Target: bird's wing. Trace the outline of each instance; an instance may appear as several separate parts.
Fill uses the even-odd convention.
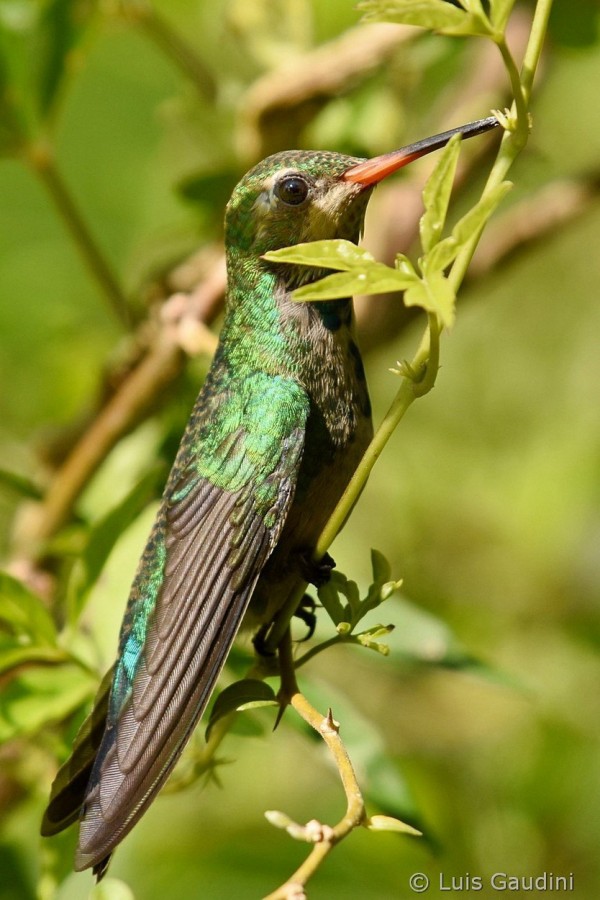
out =
[[[277,541],[292,501],[302,454],[308,398],[294,381],[271,377],[252,387],[233,391],[228,402],[222,402],[209,423],[204,413],[181,446],[156,522],[138,570],[121,631],[119,657],[115,668],[104,734],[98,750],[83,804],[76,869],[95,866],[99,871],[112,850],[144,812],[173,767],[210,696],[263,567]],[[66,822],[65,812],[53,794],[46,819]]]

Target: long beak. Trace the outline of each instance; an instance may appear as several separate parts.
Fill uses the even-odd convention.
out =
[[[341,174],[340,180],[358,183],[366,187],[377,183],[389,175],[412,161],[446,145],[453,135],[461,134],[463,138],[469,138],[481,134],[498,126],[499,122],[495,117],[491,116],[450,130],[417,142],[395,151],[358,163]]]

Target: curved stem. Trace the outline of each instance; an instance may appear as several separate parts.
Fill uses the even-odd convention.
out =
[[[553,0],[537,0],[532,26],[525,54],[520,78],[513,59],[503,39],[497,42],[513,85],[517,82],[519,86],[515,93],[515,99],[512,112],[517,118],[517,126],[515,131],[505,131],[497,157],[486,183],[482,196],[486,196],[489,191],[503,182],[511,166],[527,142],[529,130],[529,119],[528,106],[535,73],[540,59]],[[449,275],[449,280],[455,292],[460,287],[480,237],[479,231],[463,249],[456,259]]]
[[[291,650],[291,636],[288,628],[280,642],[279,651],[281,671],[281,698],[290,704],[295,710],[323,739],[330,751],[341,779],[346,799],[346,812],[335,826],[321,826],[316,822],[318,839],[310,853],[300,867],[274,892],[268,895],[264,900],[285,900],[304,886],[336,844],[365,822],[366,815],[363,797],[349,756],[339,734],[339,724],[334,720],[331,708],[325,717],[314,708],[300,691],[297,684]]]
[[[161,16],[157,12],[151,3],[145,2],[138,2],[133,8],[133,16],[137,19],[148,35],[194,85],[202,98],[210,102],[214,102],[217,92],[216,85],[212,75],[189,43]]]
[[[92,234],[72,195],[55,163],[52,153],[46,145],[38,144],[28,148],[24,158],[43,183],[89,271],[101,289],[109,307],[122,325],[130,326],[130,313],[128,301],[115,275]]]
[[[524,57],[521,72],[521,81],[524,97],[529,103],[535,75],[541,56],[544,43],[553,0],[538,0],[535,7],[534,16],[531,28],[530,36]]]

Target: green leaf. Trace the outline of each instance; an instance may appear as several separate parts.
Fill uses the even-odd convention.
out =
[[[419,259],[419,265],[425,276],[435,273],[443,273],[446,268],[452,263],[460,251],[461,248],[455,238],[451,235],[436,244],[427,255]]]
[[[22,582],[5,572],[0,572],[0,623],[4,623],[18,636],[26,637],[34,643],[41,645],[55,646],[57,637],[56,629],[53,619],[40,597],[29,590]]]
[[[404,290],[415,283],[416,278],[405,274],[382,263],[373,262],[362,272],[353,272],[333,274],[313,283],[304,286],[293,292],[293,299],[299,301],[310,301],[327,300],[350,296],[357,294],[368,294],[387,293]]]
[[[74,566],[69,587],[69,600],[70,620],[73,624],[78,620],[90,592],[97,580],[111,552],[120,536],[135,520],[155,496],[163,474],[163,466],[156,466],[142,478],[117,506],[92,526],[85,548]]]
[[[357,7],[364,12],[364,20],[369,21],[384,21],[417,26],[453,35],[486,34],[490,31],[486,26],[486,20],[442,0],[362,0]]]
[[[512,188],[512,182],[505,181],[493,188],[467,213],[457,222],[452,231],[452,235],[462,249],[480,230],[485,224],[505,196]]]
[[[371,550],[371,562],[373,578],[373,582],[376,584],[382,584],[391,580],[391,567],[385,556],[379,551],[373,548]]]
[[[68,664],[57,666],[36,666],[22,669],[4,685],[0,697],[0,742],[34,734],[47,724],[61,720],[72,713],[93,695],[97,687],[97,678],[75,665]]]
[[[381,643],[378,639],[391,633],[394,629],[393,625],[383,626],[385,625],[376,625],[371,628],[356,634],[355,637],[357,643],[384,656],[389,656],[390,649],[388,644]]]
[[[376,831],[383,831],[409,834],[413,836],[422,836],[422,832],[402,821],[393,817],[382,815],[377,815],[367,818],[366,826],[369,830]]]
[[[324,584],[318,587],[317,592],[318,598],[323,607],[326,611],[335,625],[348,621],[345,604],[342,604],[336,584],[335,579],[332,577],[337,573],[333,572],[330,580]]]
[[[0,673],[4,673],[19,666],[43,663],[55,663],[67,661],[69,657],[63,650],[57,647],[32,645],[24,646],[13,640],[0,642]]]
[[[438,315],[444,326],[451,327],[455,317],[455,294],[449,282],[440,271],[428,274],[416,285],[405,292],[404,297],[404,302],[407,307],[414,306],[420,307],[428,312]]]
[[[95,5],[87,0],[49,0],[44,6],[35,37],[35,67],[38,110],[43,121],[53,114],[71,74],[77,70],[73,64],[73,54],[80,46],[90,23],[96,14]]]
[[[424,188],[423,195],[425,211],[419,222],[421,242],[424,252],[429,252],[440,239],[445,222],[460,151],[460,135],[454,135],[442,151],[435,167]]]
[[[37,500],[42,500],[43,494],[39,487],[32,481],[26,477],[8,470],[0,468],[0,485],[10,489],[25,497]]]
[[[279,706],[273,689],[269,685],[259,679],[244,679],[234,683],[226,688],[218,695],[212,708],[206,731],[206,739],[208,740],[211,731],[217,721],[234,712],[268,706]]]
[[[510,15],[515,2],[515,0],[491,0],[491,19],[494,26],[498,32],[504,33]]]
[[[306,285],[294,291],[293,296],[296,301],[313,301],[337,299],[358,294],[369,294],[386,293],[404,290],[419,280],[408,258],[399,255],[395,269],[375,260],[371,254],[349,241],[343,240],[327,240],[300,244],[267,253],[263,258],[275,262],[309,265],[317,269],[336,268],[339,272]]]
[[[77,71],[74,53],[80,49],[90,23],[97,14],[97,4],[84,0],[46,0],[42,2],[13,1],[0,3],[0,152],[13,153],[24,143],[35,140],[43,126],[47,126],[52,115],[56,112],[69,78]]]
[[[455,224],[450,236],[436,244],[428,254],[419,261],[423,274],[429,278],[435,273],[441,273],[458,255],[463,248],[478,234],[504,197],[512,187],[511,182],[504,182],[494,188]]]
[[[375,262],[374,257],[367,251],[359,247],[351,241],[337,239],[335,240],[324,240],[302,243],[266,253],[263,258],[269,261],[311,266],[321,268],[330,268],[342,271],[363,270],[366,265]]]

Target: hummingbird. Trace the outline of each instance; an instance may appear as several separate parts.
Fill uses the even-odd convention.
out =
[[[456,132],[467,138],[495,127],[498,120],[489,116],[384,155],[365,160],[327,151],[286,151],[269,156],[241,178],[226,208],[224,229],[228,280],[225,317],[216,353],[189,420],[165,488],[157,516],[134,579],[120,632],[117,661],[102,683],[92,711],[75,740],[73,752],[56,777],[42,825],[42,835],[54,835],[79,819],[76,871],[91,867],[99,881],[115,848],[145,812],[171,772],[209,700],[243,618],[253,627],[268,624],[300,578],[317,582],[323,573],[304,574],[317,540],[373,436],[371,409],[362,360],[356,341],[351,298],[297,304],[291,295],[295,288],[324,276],[324,270],[265,261],[266,252],[316,239],[360,240],[368,200],[378,182],[413,160],[445,145]]]

